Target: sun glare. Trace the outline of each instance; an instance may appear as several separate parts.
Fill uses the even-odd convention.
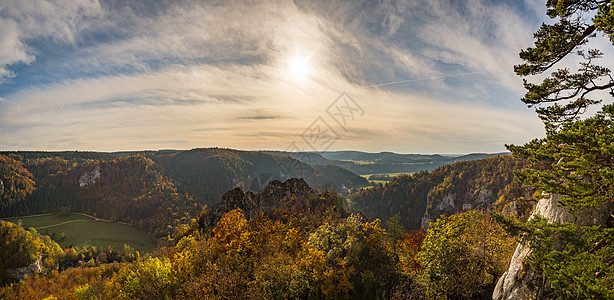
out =
[[[308,71],[309,73],[308,58],[304,57],[298,54],[296,54],[293,59],[289,62],[290,72],[290,77],[297,80],[303,80],[307,77]]]

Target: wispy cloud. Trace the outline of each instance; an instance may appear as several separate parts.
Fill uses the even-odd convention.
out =
[[[364,106],[367,117],[345,134],[336,146],[346,148],[426,152],[444,149],[448,152],[501,150],[503,143],[531,138],[542,131],[535,117],[520,105],[521,81],[511,72],[520,48],[527,46],[538,23],[535,1],[513,5],[505,1],[358,1],[259,1],[248,3],[241,1],[195,1],[156,2],[84,0],[66,1],[23,0],[0,4],[0,96],[5,100],[0,102],[0,149],[85,149],[102,150],[216,146],[247,148],[283,149],[320,115],[342,91],[347,91]],[[291,60],[298,55],[308,60],[309,70],[301,80],[291,77]]]

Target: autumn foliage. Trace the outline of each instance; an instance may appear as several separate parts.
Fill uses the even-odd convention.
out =
[[[349,215],[343,211],[336,193],[326,192],[312,196],[311,211],[299,211],[296,207],[288,206],[247,218],[239,208],[226,213],[213,228],[200,228],[197,221],[173,246],[160,249],[152,255],[139,256],[138,252],[133,256],[110,259],[115,254],[107,253],[88,256],[86,251],[81,254],[70,248],[58,255],[58,260],[65,261],[71,257],[91,260],[71,267],[53,268],[1,289],[1,295],[8,299],[56,297],[66,299],[188,299],[362,299],[393,298],[400,299],[432,297],[443,294],[433,293],[432,287],[449,281],[440,281],[444,273],[469,274],[453,280],[463,283],[476,276],[476,285],[467,285],[468,291],[462,291],[462,284],[453,289],[459,295],[474,295],[479,288],[488,293],[488,284],[494,280],[509,259],[504,237],[499,235],[500,231],[484,214],[474,212],[443,218],[433,224],[433,228],[426,231],[401,232],[399,239],[391,238],[387,232],[400,232],[391,221],[386,228],[377,220],[370,220],[360,213]],[[487,249],[487,256],[483,255],[482,249]],[[441,274],[434,277],[434,269]]]

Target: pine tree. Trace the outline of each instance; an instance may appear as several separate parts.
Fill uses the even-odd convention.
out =
[[[547,15],[555,20],[555,24],[543,24],[535,34],[535,46],[521,51],[520,56],[525,62],[514,69],[519,76],[538,75],[552,70],[566,58],[575,53],[582,60],[574,71],[568,65],[553,71],[538,85],[525,80],[526,95],[521,100],[531,107],[535,106],[538,114],[545,124],[546,138],[536,139],[522,146],[507,146],[515,156],[524,157],[544,166],[541,170],[525,170],[517,174],[523,183],[532,185],[550,194],[561,194],[559,204],[567,209],[576,217],[590,208],[612,218],[614,190],[614,106],[611,101],[614,96],[614,80],[609,69],[596,64],[604,57],[601,49],[584,49],[591,39],[606,37],[614,44],[614,0],[547,0]],[[602,299],[614,297],[610,289],[614,284],[614,230],[607,220],[580,220],[573,224],[549,224],[542,218],[537,217],[525,224],[507,224],[511,228],[520,229],[532,251],[528,260],[531,267],[547,280],[546,286],[542,290],[543,296],[562,299],[577,298],[597,298]],[[592,116],[585,116],[588,107],[602,108]]]
[[[583,49],[590,39],[602,36],[607,36],[610,42],[614,42],[614,10],[612,1],[602,0],[547,0],[547,15],[558,22],[551,24],[543,24],[535,34],[535,46],[521,51],[520,57],[525,63],[515,66],[514,70],[519,76],[538,75],[550,70],[565,58],[575,52],[582,60],[575,72],[568,67],[560,68],[554,71],[539,84],[533,84],[525,79],[524,84],[527,92],[521,100],[531,107],[536,106],[536,110],[540,117],[545,122],[548,132],[556,130],[559,124],[574,120],[591,105],[603,102],[590,96],[599,97],[603,91],[608,91],[610,95],[614,97],[614,80],[609,69],[594,63],[603,57],[603,52],[599,49]]]

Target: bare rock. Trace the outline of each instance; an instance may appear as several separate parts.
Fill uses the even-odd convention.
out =
[[[12,278],[20,280],[26,278],[24,277],[42,271],[41,262],[41,258],[39,257],[35,262],[27,266],[15,269],[7,269],[5,270],[8,275]]]
[[[93,183],[95,183],[96,179],[100,177],[101,173],[100,167],[96,166],[93,170],[84,173],[79,179],[79,186],[83,188]]]
[[[559,206],[557,202],[560,198],[560,195],[553,195],[549,197],[541,200],[540,200],[535,208],[533,213],[529,220],[535,215],[539,215],[547,218],[550,223],[554,222],[563,223],[570,223],[574,221],[573,217],[570,215],[566,209]]]
[[[215,204],[202,218],[199,222],[201,228],[214,227],[224,214],[237,208],[241,208],[245,217],[249,219],[260,213],[279,207],[285,206],[288,202],[292,202],[300,204],[308,201],[309,196],[315,194],[314,190],[306,183],[304,179],[291,178],[284,182],[277,180],[271,181],[263,190],[256,194],[250,191],[246,193],[240,188],[235,188],[225,193],[222,197],[221,201]]]
[[[537,286],[533,281],[535,280],[534,271],[524,263],[526,258],[531,252],[529,247],[521,243],[517,247],[512,257],[508,271],[504,273],[498,281],[493,293],[492,299],[497,300],[530,299],[534,299],[538,296],[539,291],[531,287]],[[548,222],[570,223],[575,219],[563,208],[558,205],[557,200],[560,199],[560,195],[552,195],[553,196],[540,200],[529,219],[536,215],[540,215],[548,219]]]

